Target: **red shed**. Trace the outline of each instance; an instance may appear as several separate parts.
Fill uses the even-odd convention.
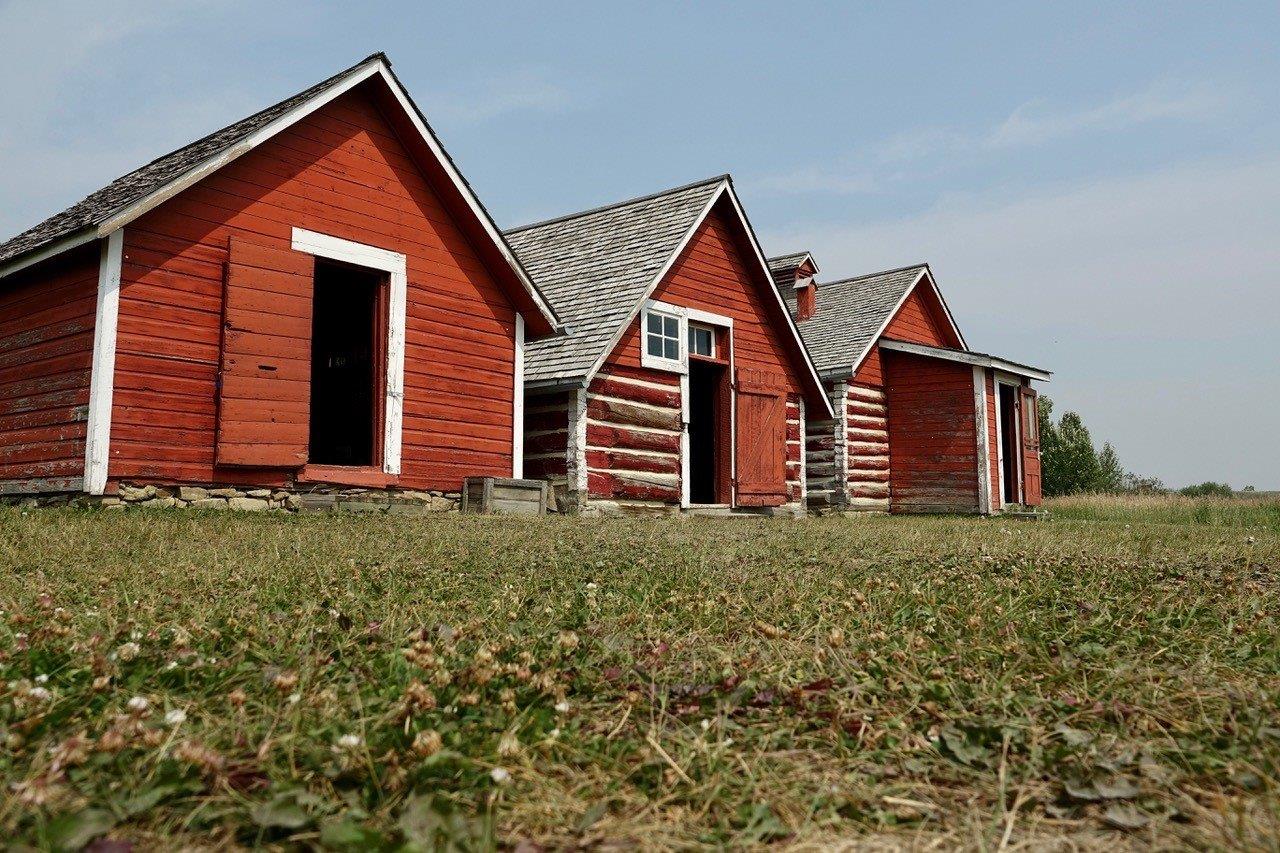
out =
[[[803,428],[806,409],[831,417],[826,395],[772,278],[728,177],[722,177],[506,232],[513,247],[566,324],[567,335],[530,343],[526,365],[525,470],[531,476],[551,478],[562,507],[568,511],[703,509],[800,512],[804,508]]]
[[[10,493],[52,491],[114,492],[122,482],[305,488],[323,485],[457,491],[465,475],[519,476],[522,458],[517,412],[524,391],[519,370],[524,337],[552,334],[558,321],[382,56],[378,54],[298,94],[136,170],[0,247],[0,488]]]
[[[800,298],[791,301],[802,334],[830,395],[835,417],[808,419],[806,457],[811,506],[833,510],[986,513],[1041,503],[1036,400],[1031,380],[1049,380],[1050,372],[969,350],[927,264],[817,284],[812,278],[788,273],[787,264],[812,263],[805,252],[773,260],[775,279],[784,293],[801,281],[809,316]]]

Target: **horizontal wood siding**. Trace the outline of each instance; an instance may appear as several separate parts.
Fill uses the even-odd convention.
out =
[[[911,292],[886,327],[882,337],[940,347],[958,347],[960,343],[946,318],[945,310],[929,285],[922,280]],[[884,380],[880,348],[877,342],[857,372],[854,381],[859,384],[874,387],[882,386]]]
[[[241,237],[263,246],[289,250],[294,226],[406,254],[408,271],[404,414],[401,487],[458,490],[464,476],[508,476],[512,467],[514,314],[510,301],[435,188],[438,178],[420,168],[362,85],[132,223],[126,232],[110,477],[198,482],[272,483],[289,479],[290,470],[223,468],[214,463],[215,385],[219,356],[223,268],[230,236]]]
[[[818,510],[838,508],[843,505],[845,494],[841,485],[844,481],[847,469],[845,463],[844,418],[811,417],[811,410],[806,412],[805,457],[808,507]],[[839,413],[846,404],[847,383],[829,383],[826,387],[834,410]]]
[[[977,475],[977,439],[974,413],[972,368],[968,365],[894,352],[885,352],[883,360],[888,411],[890,491],[890,507],[893,512],[946,512],[971,513],[979,511]]]
[[[83,471],[99,267],[99,245],[95,242],[0,280],[0,481],[82,477]]]

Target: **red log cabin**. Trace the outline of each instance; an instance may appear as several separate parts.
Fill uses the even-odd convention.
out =
[[[507,239],[566,325],[566,335],[531,342],[526,349],[525,475],[551,479],[561,508],[569,512],[670,511],[801,513],[806,505],[802,453],[806,411],[819,420],[832,418],[829,402],[727,176],[508,231]]]
[[[122,482],[304,488],[307,484],[457,491],[465,475],[520,476],[523,454],[519,414],[523,339],[553,334],[560,323],[380,53],[315,86],[140,168],[0,247],[0,492],[115,492]]]
[[[1041,503],[1038,420],[1033,380],[1048,381],[1050,372],[969,349],[927,264],[818,284],[814,278],[817,268],[808,252],[772,258],[770,266],[830,396],[834,417],[811,416],[806,423],[806,465],[810,507],[820,511],[856,511],[990,513],[1037,506]]]

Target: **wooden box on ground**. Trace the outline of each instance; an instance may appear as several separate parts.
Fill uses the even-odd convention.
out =
[[[469,477],[464,480],[461,509],[462,513],[491,514],[544,514],[549,497],[549,483],[544,480],[534,480],[488,477]]]

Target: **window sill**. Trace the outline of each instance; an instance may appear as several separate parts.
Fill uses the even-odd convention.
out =
[[[643,356],[641,360],[642,367],[646,369],[651,369],[680,374],[682,375],[687,373],[687,367],[682,362],[665,359],[660,359],[650,356]]]
[[[383,471],[380,467],[370,466],[351,466],[308,464],[301,469],[297,479],[298,483],[328,484],[375,488],[384,488],[395,485],[398,481],[398,477]]]

